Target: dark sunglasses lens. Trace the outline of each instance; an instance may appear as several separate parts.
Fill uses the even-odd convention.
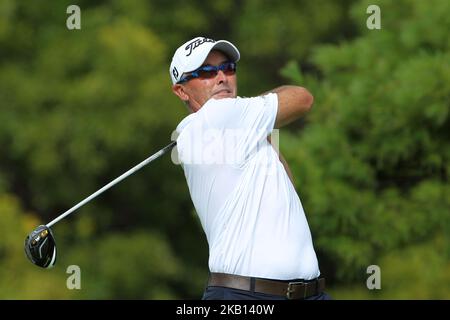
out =
[[[235,73],[236,69],[236,64],[234,63],[227,63],[223,65],[223,72],[228,75],[231,75]]]
[[[197,71],[200,78],[212,78],[216,76],[217,74],[217,70],[200,70],[198,71]]]

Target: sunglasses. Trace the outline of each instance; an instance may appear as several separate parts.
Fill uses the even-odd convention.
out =
[[[199,78],[206,79],[215,77],[218,74],[219,70],[223,71],[225,75],[231,75],[235,74],[236,70],[236,62],[227,62],[218,66],[214,66],[206,65],[208,66],[203,66],[193,71],[189,74],[183,77],[177,82],[178,84],[186,82],[192,79]]]

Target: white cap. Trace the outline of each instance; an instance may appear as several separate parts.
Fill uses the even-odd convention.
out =
[[[200,67],[206,59],[211,50],[218,50],[226,54],[233,62],[237,62],[240,58],[240,54],[237,48],[231,43],[225,40],[216,41],[205,37],[196,37],[180,46],[176,51],[173,57],[169,70],[172,82],[174,84],[179,81],[183,73],[190,72]]]

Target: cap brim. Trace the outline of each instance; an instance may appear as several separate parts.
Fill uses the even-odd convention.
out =
[[[225,40],[218,40],[213,46],[210,51],[214,50],[218,50],[226,54],[231,60],[231,61],[235,62],[239,61],[240,57],[240,54],[237,48],[231,43]]]
[[[219,40],[214,43],[210,48],[210,49],[205,51],[194,60],[193,60],[191,64],[186,66],[185,72],[190,72],[195,70],[201,66],[204,62],[212,50],[218,50],[226,54],[231,61],[236,62],[240,60],[240,54],[237,48],[231,43],[225,40]]]

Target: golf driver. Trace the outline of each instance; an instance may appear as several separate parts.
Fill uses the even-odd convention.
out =
[[[165,154],[177,144],[175,140],[168,145],[129,170],[106,185],[71,208],[47,224],[39,226],[28,235],[25,240],[25,252],[29,260],[36,265],[43,268],[50,268],[56,263],[56,252],[57,254],[55,239],[51,230],[50,227],[58,222],[108,189],[154,160]]]

